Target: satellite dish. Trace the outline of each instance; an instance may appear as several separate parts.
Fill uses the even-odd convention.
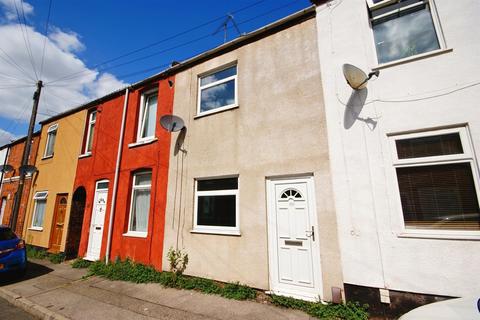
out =
[[[185,127],[184,122],[180,117],[173,115],[165,115],[161,117],[160,122],[161,126],[166,130],[169,132],[174,132],[182,130]]]
[[[346,80],[349,85],[355,90],[359,90],[363,89],[367,86],[367,82],[374,76],[378,77],[380,71],[370,72],[368,75],[359,68],[353,65],[349,64],[343,64],[343,73]]]
[[[0,165],[0,172],[5,173],[7,173],[13,171],[13,167],[10,165],[6,164],[4,165]]]
[[[19,170],[21,174],[32,174],[37,171],[37,168],[35,166],[31,165],[20,166]]]

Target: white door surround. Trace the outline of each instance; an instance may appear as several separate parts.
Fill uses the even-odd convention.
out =
[[[318,301],[322,299],[322,287],[319,240],[315,200],[314,181],[312,176],[293,178],[267,178],[267,187],[268,244],[269,252],[269,273],[270,291],[275,294],[313,301]]]
[[[101,180],[96,183],[96,187],[92,211],[90,227],[88,247],[86,255],[84,259],[86,260],[95,261],[100,259],[100,254],[102,243],[104,226],[106,209],[107,209],[108,187],[108,180]]]

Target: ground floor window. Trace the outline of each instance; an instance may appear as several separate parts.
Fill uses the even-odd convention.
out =
[[[233,177],[229,178],[207,179],[200,179],[196,180],[195,204],[194,231],[207,232],[234,233],[239,231],[238,202],[238,177]]]
[[[405,229],[463,230],[461,231],[480,231],[480,212],[478,198],[478,173],[466,127],[394,136],[393,138],[395,153],[395,171],[397,179]]]
[[[150,208],[151,181],[152,175],[151,171],[144,171],[133,174],[132,191],[128,232],[129,234],[141,236],[146,236],[148,231],[148,220]]]
[[[36,192],[34,196],[34,210],[32,219],[32,223],[31,227],[34,229],[42,229],[43,227],[45,212],[46,204],[48,193],[47,191],[39,191],[41,192]]]

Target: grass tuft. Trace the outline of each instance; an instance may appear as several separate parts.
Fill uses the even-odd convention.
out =
[[[58,253],[54,254],[50,253],[47,252],[46,249],[34,247],[34,246],[27,245],[26,251],[27,255],[28,258],[39,259],[47,259],[53,263],[56,264],[62,263],[65,259],[65,254],[63,253]]]
[[[257,296],[257,291],[254,289],[239,283],[221,283],[213,280],[176,274],[171,272],[158,272],[153,267],[133,262],[129,260],[122,261],[118,260],[107,265],[100,261],[94,262],[89,265],[89,275],[96,275],[111,280],[119,280],[137,283],[158,283],[165,287],[189,290],[193,290],[209,294],[219,295],[228,299],[243,300],[254,300]],[[314,317],[321,319],[325,319],[364,320],[368,319],[367,306],[361,306],[355,303],[337,304],[326,304],[309,302],[301,300],[273,295],[270,298],[270,302],[275,305],[283,307],[301,310]]]

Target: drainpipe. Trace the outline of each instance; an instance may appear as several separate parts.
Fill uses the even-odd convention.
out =
[[[118,179],[120,168],[121,156],[123,144],[124,130],[125,130],[126,114],[128,102],[129,93],[129,89],[127,86],[125,93],[124,107],[123,110],[121,127],[119,139],[115,172],[114,183],[113,188],[111,208],[110,213],[108,234],[107,239],[107,244],[105,258],[105,263],[107,264],[109,263],[111,247],[111,240],[112,236],[113,226],[115,207],[118,185]]]

